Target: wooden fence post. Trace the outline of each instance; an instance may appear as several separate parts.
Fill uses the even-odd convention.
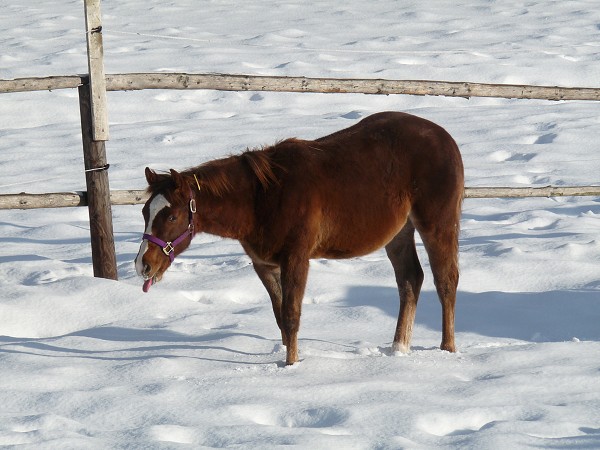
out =
[[[87,51],[89,74],[89,84],[79,86],[79,95],[83,148],[86,177],[88,209],[89,213],[92,257],[94,276],[118,280],[110,196],[105,147],[105,142],[108,138],[108,118],[106,102],[106,84],[103,61],[102,22],[101,24],[100,0],[85,0],[84,4],[86,24]]]
[[[86,173],[87,199],[90,223],[91,245],[94,276],[116,280],[118,279],[114,242],[110,196],[105,147],[104,141],[94,141],[92,134],[92,119],[90,93],[89,86],[83,85],[78,88],[79,94],[84,163]]]
[[[100,0],[85,0],[84,5],[86,20],[86,31],[87,53],[89,76],[89,86],[91,102],[91,113],[93,118],[92,125],[92,135],[94,140],[99,141],[104,141],[108,140],[108,118],[106,96],[106,81],[103,60],[103,49],[102,26],[100,4]]]

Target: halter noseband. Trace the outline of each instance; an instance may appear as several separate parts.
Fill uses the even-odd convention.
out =
[[[186,239],[189,236],[193,237],[194,230],[193,215],[196,211],[196,202],[191,189],[190,190],[189,213],[189,221],[188,228],[177,238],[171,242],[166,242],[150,234],[143,234],[142,240],[146,240],[159,246],[165,255],[169,257],[171,264],[174,260],[175,256],[174,252],[176,246]]]

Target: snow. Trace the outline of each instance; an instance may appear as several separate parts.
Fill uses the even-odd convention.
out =
[[[87,209],[0,211],[0,445],[10,448],[60,449],[149,448],[303,448],[386,449],[411,448],[600,448],[600,200],[587,198],[465,200],[461,227],[461,275],[456,320],[458,353],[440,352],[441,314],[422,245],[418,248],[426,274],[410,354],[392,355],[391,344],[399,305],[391,267],[383,251],[344,261],[312,260],[300,334],[300,363],[288,368],[268,297],[238,243],[203,234],[179,257],[161,282],[144,295],[133,264],[144,228],[140,205],[113,207],[119,282],[92,278]],[[597,87],[600,76],[600,12],[595,1],[459,2],[320,1],[309,6],[296,1],[218,2],[132,0],[102,3],[106,73],[160,71],[221,72],[272,75],[441,80]],[[461,145],[468,186],[586,185],[599,183],[597,133],[600,122],[597,103],[419,97],[196,91],[145,91],[108,93],[111,140],[107,144],[111,189],[144,189],[144,167],[179,169],[288,137],[315,138],[350,125],[374,111],[399,110],[423,116],[444,126]],[[85,190],[76,91],[3,94],[0,103],[0,193]],[[0,78],[77,74],[87,72],[82,1],[43,1],[6,5],[0,18]]]

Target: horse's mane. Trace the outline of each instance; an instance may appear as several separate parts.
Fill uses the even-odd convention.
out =
[[[281,169],[281,166],[275,163],[272,157],[275,147],[276,146],[254,150],[248,150],[241,154],[240,156],[249,166],[263,188],[266,189],[272,184],[278,184],[279,180],[274,172],[275,167]]]
[[[202,188],[205,188],[214,195],[219,197],[231,190],[235,183],[235,179],[239,176],[239,171],[234,169],[234,166],[242,164],[246,165],[257,180],[262,188],[266,189],[273,184],[278,184],[278,178],[274,171],[274,167],[281,167],[273,161],[272,156],[275,146],[255,149],[248,149],[240,154],[221,159],[210,161],[183,173],[188,174],[192,177],[195,175]]]
[[[190,183],[195,186],[197,181],[202,189],[206,189],[214,195],[220,197],[231,190],[233,185],[232,180],[231,171],[227,169],[233,161],[235,157],[228,158],[211,161],[184,172],[183,174],[191,177]]]
[[[262,188],[266,189],[273,184],[278,184],[279,180],[273,168],[281,168],[272,158],[276,145],[254,149],[248,149],[240,154],[207,162],[193,168],[180,172],[191,186],[196,186],[196,178],[202,189],[206,189],[215,196],[220,197],[232,189],[239,174],[239,165],[246,165],[257,180]],[[175,183],[171,175],[166,174],[157,174],[159,179],[147,188],[150,193],[154,193],[175,188]]]

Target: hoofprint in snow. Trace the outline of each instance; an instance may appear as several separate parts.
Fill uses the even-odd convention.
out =
[[[87,211],[83,208],[0,212],[0,402],[0,445],[24,448],[274,448],[291,445],[301,448],[527,448],[600,448],[599,324],[600,205],[597,198],[518,199],[465,200],[461,225],[461,275],[457,308],[457,355],[439,351],[440,313],[431,277],[426,276],[410,354],[390,355],[398,304],[392,270],[383,251],[347,261],[316,260],[311,263],[299,344],[301,363],[286,369],[281,363],[284,353],[269,301],[238,243],[202,234],[174,264],[162,282],[144,296],[132,263],[139,247],[143,222],[139,206],[113,207],[120,282],[92,278]],[[497,82],[596,86],[600,13],[591,1],[425,5],[415,2],[322,2],[310,10],[294,2],[197,4],[183,0],[172,5],[154,1],[103,3],[106,72],[176,71]],[[294,135],[310,139],[338,130],[380,110],[403,110],[442,124],[460,143],[468,186],[597,184],[600,164],[595,145],[600,120],[596,103],[476,100],[390,96],[242,93],[203,91],[109,92],[111,139],[107,144],[111,189],[144,189],[143,167],[180,169]],[[0,104],[0,185],[3,193],[85,190],[76,91],[3,95]],[[83,9],[80,2],[38,2],[34,5],[8,5],[0,19],[0,78],[86,73]],[[418,242],[420,260],[428,261]]]

